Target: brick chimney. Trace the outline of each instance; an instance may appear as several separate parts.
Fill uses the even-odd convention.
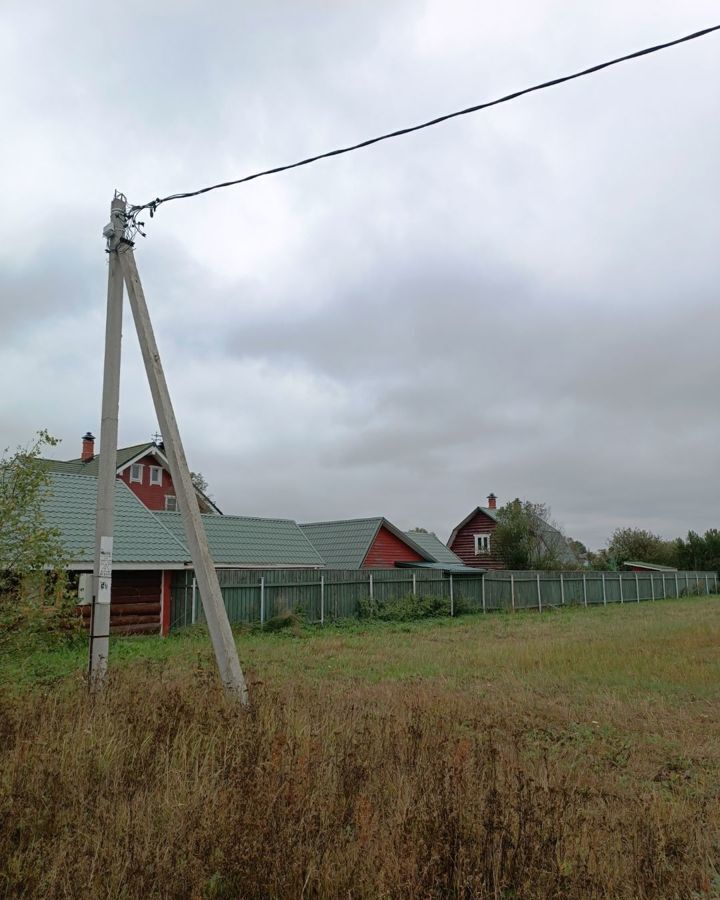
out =
[[[89,430],[82,438],[82,447],[81,460],[84,462],[88,462],[94,460],[94,446],[95,438]]]
[[[493,492],[487,496],[487,500],[488,508],[493,510],[496,509],[496,503],[497,499]]]

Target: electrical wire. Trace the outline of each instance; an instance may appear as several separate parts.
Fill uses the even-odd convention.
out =
[[[141,205],[130,206],[127,212],[127,226],[143,235],[144,223],[138,221],[137,217],[143,210],[148,210],[152,218],[159,205],[170,201],[191,198],[216,190],[246,183],[261,178],[312,164],[321,160],[353,152],[387,140],[404,136],[440,124],[452,119],[470,114],[517,99],[523,96],[599,72],[610,67],[664,50],[705,36],[720,30],[720,25],[715,25],[667,42],[642,49],[590,67],[585,69],[522,89],[492,100],[439,116],[425,122],[379,135],[354,144],[322,153],[291,163],[264,170],[236,179],[215,184],[193,191],[172,194],[162,198],[158,198]]]

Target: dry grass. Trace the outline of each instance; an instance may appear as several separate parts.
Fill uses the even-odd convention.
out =
[[[719,690],[710,683],[720,622],[714,605],[703,600],[675,615],[674,607],[522,619],[316,635],[247,638],[243,648],[252,659],[253,708],[245,714],[219,693],[205,649],[198,657],[197,638],[177,641],[178,653],[167,661],[134,660],[118,668],[103,700],[90,703],[79,678],[40,690],[0,693],[0,894],[15,897],[302,897],[672,898],[717,897],[720,770]],[[613,634],[631,642],[633,628],[637,659],[609,648]],[[353,660],[363,645],[372,678],[358,677]],[[497,661],[494,669],[471,669],[487,656]],[[348,662],[328,669],[328,660]]]

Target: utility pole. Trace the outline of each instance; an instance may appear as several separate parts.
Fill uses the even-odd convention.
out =
[[[246,706],[248,702],[248,693],[221,593],[173,409],[134,256],[132,242],[124,237],[126,226],[126,198],[116,192],[112,202],[110,222],[103,231],[107,244],[109,263],[99,469],[96,514],[96,526],[89,669],[89,683],[94,690],[101,686],[107,671],[111,602],[114,501],[116,484],[120,370],[121,362],[123,283],[127,285],[130,302],[150,388],[163,437],[185,531],[222,682]]]
[[[118,256],[118,247],[124,233],[126,202],[124,196],[116,194],[111,204],[110,221],[103,233],[107,240],[108,252],[108,282],[99,465],[96,511],[95,553],[94,557],[89,666],[89,681],[92,689],[99,687],[106,675],[109,644],[113,530],[121,354],[123,290],[123,276]]]
[[[181,440],[133,251],[131,241],[122,240],[117,254],[128,295],[147,375],[176,493],[206,619],[222,681],[226,688],[237,695],[243,705],[248,704],[248,693],[220,588]]]

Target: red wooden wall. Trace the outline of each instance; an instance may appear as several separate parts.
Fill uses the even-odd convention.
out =
[[[158,462],[153,456],[149,455],[137,461],[143,465],[142,473],[143,483],[131,482],[131,467],[130,465],[117,476],[126,483],[147,508],[154,510],[165,510],[165,496],[170,493],[174,496],[175,492],[170,474],[163,468],[162,473],[162,481],[160,485],[150,485],[150,466],[157,466]]]
[[[386,528],[382,526],[378,532],[362,564],[364,568],[393,568],[396,561],[409,562],[415,562],[424,561],[424,558]]]
[[[494,554],[491,536],[490,543],[490,554],[476,555],[474,536],[478,534],[492,534],[498,524],[490,516],[480,511],[469,521],[459,531],[450,547],[453,552],[460,557],[464,564],[472,567],[492,569],[503,569],[504,565],[501,559]]]

